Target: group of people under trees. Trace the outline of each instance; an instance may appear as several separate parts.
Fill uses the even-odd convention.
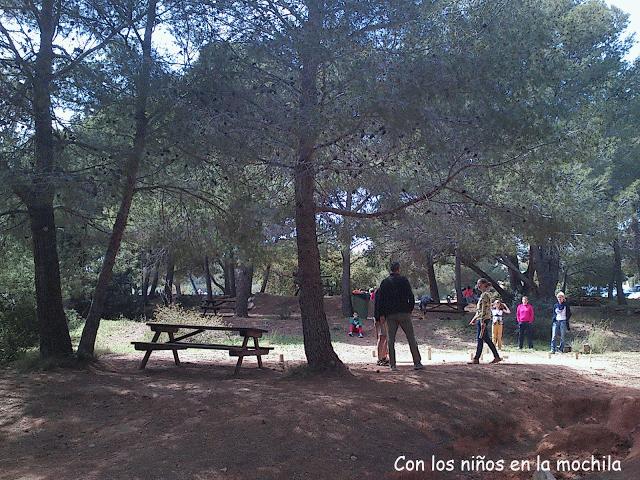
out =
[[[378,289],[371,294],[374,305],[374,323],[377,339],[377,366],[390,366],[391,370],[397,370],[396,361],[395,341],[398,328],[402,328],[407,338],[413,361],[414,369],[418,370],[423,368],[411,318],[411,314],[415,305],[415,298],[409,280],[400,274],[400,262],[392,262],[389,276],[383,280]],[[497,350],[503,348],[502,336],[504,323],[503,316],[511,313],[509,308],[497,295],[490,281],[481,277],[476,284],[476,288],[480,293],[475,314],[468,325],[476,325],[476,352],[469,364],[479,364],[485,342],[494,356],[490,363],[498,363],[503,361]],[[566,332],[570,330],[569,321],[571,317],[571,310],[563,292],[558,292],[553,310],[552,326],[551,353],[565,352]],[[523,350],[525,338],[529,348],[533,348],[533,324],[535,315],[533,305],[529,303],[528,297],[524,296],[516,310],[516,318],[518,326],[518,347]],[[362,325],[359,321],[358,333],[361,337]],[[354,321],[350,326],[350,334],[354,333]]]

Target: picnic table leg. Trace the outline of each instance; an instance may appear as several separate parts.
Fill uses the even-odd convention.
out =
[[[147,363],[152,352],[152,350],[147,350],[144,356],[140,366],[139,369],[144,369]],[[157,342],[158,339],[160,335],[160,332],[155,332],[153,338],[151,342]]]
[[[179,359],[177,350],[173,349],[175,350],[172,350],[175,363],[175,364],[179,366],[180,365],[180,361]],[[173,332],[168,332],[168,335],[171,342],[175,342],[174,336]]]
[[[259,348],[258,342],[258,338],[257,337],[253,337],[253,341],[255,349],[258,350]],[[263,368],[262,359],[261,360],[261,355],[257,355],[257,359],[259,368]]]
[[[234,376],[237,375],[242,364],[243,360],[243,356],[242,351],[239,355],[237,363],[234,372]],[[245,350],[247,346],[249,336],[245,336],[243,340],[242,349],[243,350]]]

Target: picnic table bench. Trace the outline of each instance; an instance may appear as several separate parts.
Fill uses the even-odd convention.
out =
[[[235,309],[236,298],[229,296],[217,296],[210,299],[204,299],[201,304],[200,307],[203,317],[211,314],[218,315],[224,310],[232,313]]]
[[[463,309],[459,309],[459,305],[457,301],[452,301],[448,302],[431,302],[421,306],[421,311],[424,313],[430,312],[445,313],[452,313],[464,315],[466,313]]]
[[[178,350],[195,349],[228,350],[230,356],[238,358],[234,372],[234,376],[238,373],[245,356],[257,356],[258,368],[263,368],[261,356],[269,354],[273,347],[260,347],[258,340],[267,330],[251,327],[229,327],[198,325],[189,325],[148,322],[147,324],[154,333],[151,342],[137,341],[131,342],[137,351],[146,351],[139,368],[144,370],[152,352],[156,350],[172,350],[175,364],[180,365]],[[242,346],[221,344],[184,342],[185,339],[193,337],[207,331],[217,331],[236,332],[243,338]],[[165,342],[158,341],[161,333],[167,333],[169,340]],[[180,330],[188,331],[179,336],[174,336]],[[249,339],[253,339],[253,346],[248,345]]]

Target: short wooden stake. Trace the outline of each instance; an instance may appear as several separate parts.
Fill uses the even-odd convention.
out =
[[[470,351],[469,353],[470,357],[470,360],[473,361],[474,357],[473,352]]]
[[[377,355],[377,353],[374,349],[372,352],[372,357],[374,357],[374,359]]]
[[[579,351],[578,353],[576,350],[575,355],[576,360],[579,359]]]
[[[430,346],[427,349],[427,357],[430,362],[432,358],[432,350]]]
[[[279,354],[279,361],[280,363],[284,363],[284,356],[283,354]]]
[[[551,359],[551,354],[552,356],[551,352],[549,352],[547,353],[548,359]]]

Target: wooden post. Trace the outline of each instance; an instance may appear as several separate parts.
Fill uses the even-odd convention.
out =
[[[428,346],[427,349],[427,358],[430,362],[432,359],[432,350],[430,346]]]

